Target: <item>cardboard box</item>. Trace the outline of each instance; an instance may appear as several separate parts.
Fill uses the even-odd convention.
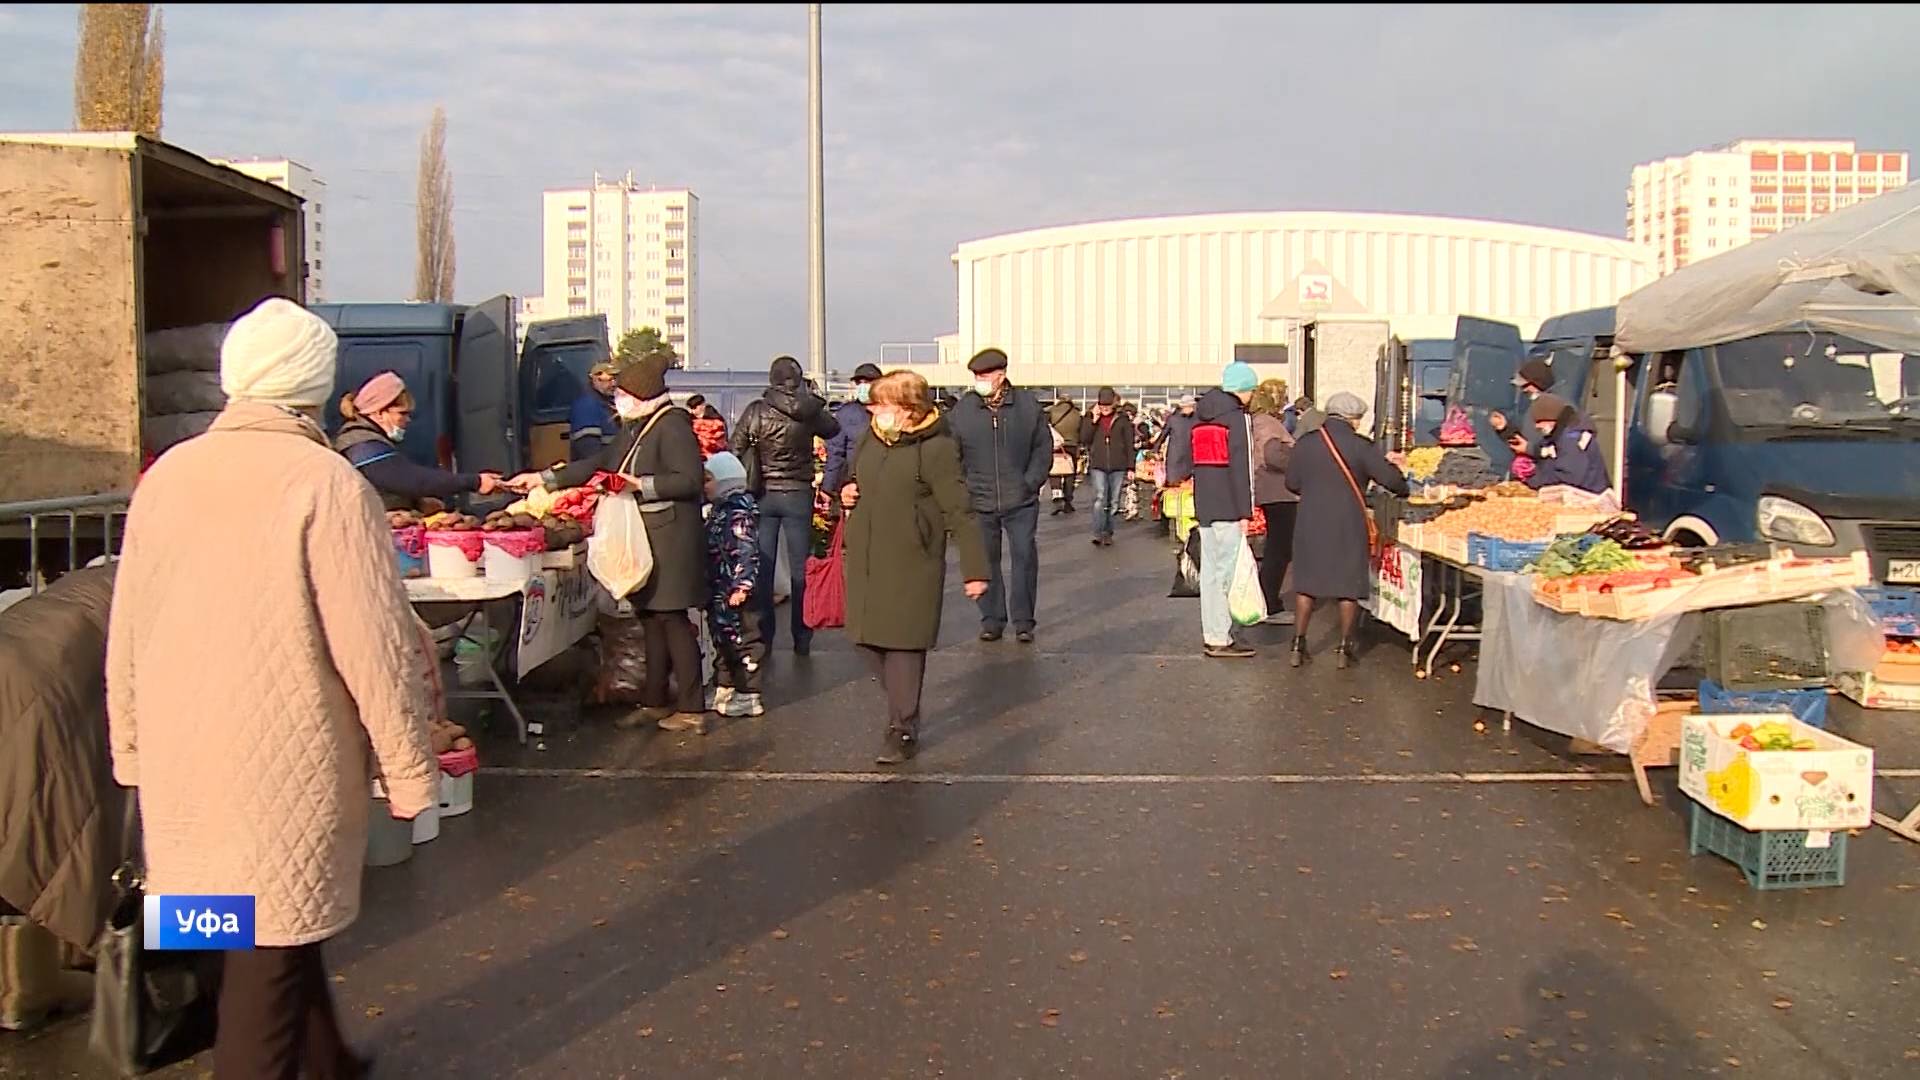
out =
[[[1682,723],[1679,785],[1682,791],[1709,809],[1751,830],[1835,830],[1867,827],[1870,823],[1874,751],[1780,714],[1689,716]],[[1755,727],[1768,722],[1785,722],[1796,739],[1811,739],[1817,750],[1748,751],[1727,734],[1742,723]]]
[[[563,424],[534,425],[529,432],[529,455],[530,467],[536,471],[569,462],[568,425]]]

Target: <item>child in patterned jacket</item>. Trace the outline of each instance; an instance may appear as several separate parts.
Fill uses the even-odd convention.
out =
[[[761,699],[761,672],[765,652],[758,608],[752,595],[760,560],[757,535],[760,514],[756,499],[746,490],[746,469],[736,454],[724,451],[711,455],[705,462],[705,495],[712,508],[705,522],[711,589],[708,610],[708,623],[719,662],[715,664],[717,687],[714,693],[714,711],[725,717],[761,717],[765,712]]]

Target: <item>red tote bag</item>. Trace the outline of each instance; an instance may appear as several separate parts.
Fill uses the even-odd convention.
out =
[[[844,572],[843,518],[835,526],[826,557],[808,557],[805,570],[806,594],[803,615],[804,623],[812,629],[844,628],[846,615],[846,592]]]

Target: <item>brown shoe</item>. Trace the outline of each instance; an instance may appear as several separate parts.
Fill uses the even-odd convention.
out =
[[[615,720],[614,725],[618,730],[629,731],[652,725],[671,715],[673,710],[665,708],[647,707],[635,710]]]
[[[671,732],[690,732],[703,735],[707,732],[707,719],[704,714],[674,712],[658,720],[658,726],[661,730]]]

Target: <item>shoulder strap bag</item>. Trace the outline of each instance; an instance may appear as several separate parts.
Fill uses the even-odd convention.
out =
[[[1361,510],[1367,531],[1368,539],[1368,548],[1370,556],[1378,554],[1380,549],[1380,534],[1372,509],[1366,500],[1353,474],[1327,429],[1322,427],[1319,431],[1325,441],[1331,455],[1348,483],[1353,495]]]

